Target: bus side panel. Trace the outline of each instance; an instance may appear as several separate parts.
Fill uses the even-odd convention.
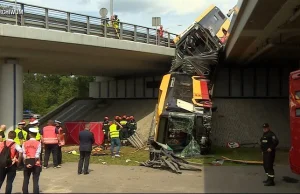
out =
[[[300,71],[295,71],[297,72],[292,72],[290,75],[290,118],[291,138],[291,146],[289,160],[290,158],[290,167],[293,173],[300,174]]]

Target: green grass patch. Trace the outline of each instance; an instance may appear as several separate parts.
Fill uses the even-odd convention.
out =
[[[223,156],[232,159],[239,160],[262,161],[262,155],[259,148],[239,148],[235,149],[215,147],[212,152],[209,156],[214,156],[214,158],[207,157],[201,158],[191,158],[186,160],[191,162],[200,163],[204,165],[211,165],[212,160],[219,159]],[[132,154],[136,149],[131,147],[121,147],[121,158],[111,158],[109,149],[104,151],[107,155],[99,156],[91,156],[90,162],[92,163],[101,164],[105,163],[108,165],[116,165],[137,166],[140,164],[136,162],[143,162],[149,160],[149,151],[144,150],[140,150]],[[277,165],[289,165],[288,158],[288,150],[278,150],[276,154],[276,158],[275,163]],[[63,162],[78,162],[79,156],[75,155],[69,154],[65,152],[63,155]],[[227,161],[222,164],[227,166],[246,165],[244,164],[239,164]],[[70,150],[74,149],[79,153],[77,147],[74,147]],[[125,161],[128,159],[132,160],[128,162]],[[69,147],[65,147],[66,150]]]

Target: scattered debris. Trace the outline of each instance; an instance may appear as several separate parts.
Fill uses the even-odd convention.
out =
[[[263,163],[263,161],[252,161],[240,160],[236,160],[230,159],[226,157],[222,156],[222,157],[225,161],[229,161],[237,163],[247,164],[262,165]]]
[[[283,179],[282,180],[287,183],[297,183],[300,181],[297,179],[286,176],[283,176]]]
[[[127,163],[131,161],[130,159],[127,159],[126,162]]]
[[[131,136],[128,138],[127,139],[135,148],[139,148],[140,149],[144,147],[144,143],[143,142],[140,138],[137,132],[135,133]]]
[[[193,166],[189,164],[190,163],[174,155],[172,149],[170,150],[169,146],[161,144],[155,141],[151,141],[150,144],[150,158],[151,159],[146,162],[142,162],[140,165],[148,167],[159,168],[168,168],[172,170],[174,172],[179,174],[183,173],[179,170],[183,169],[188,170],[196,170],[201,171],[201,169],[197,166]]]
[[[78,154],[74,149],[73,151],[69,151],[68,154],[76,155],[79,156],[81,154]]]
[[[256,142],[254,143],[243,143],[241,144],[237,142],[228,142],[227,145],[228,148],[233,148],[248,147],[255,147],[255,146],[260,144]]]
[[[102,162],[103,165],[108,164],[106,162]]]
[[[215,166],[219,166],[223,165],[224,161],[223,159],[216,159],[210,163]]]

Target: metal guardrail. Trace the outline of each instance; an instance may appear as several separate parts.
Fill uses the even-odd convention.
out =
[[[17,25],[49,29],[73,33],[77,33],[117,39],[144,43],[162,46],[175,48],[175,44],[173,40],[176,36],[176,34],[165,32],[163,33],[163,37],[157,36],[158,30],[151,28],[136,25],[122,22],[119,23],[119,28],[113,28],[111,20],[102,19],[97,17],[89,16],[53,9],[42,7],[21,3],[16,3],[5,0],[0,0],[0,8],[15,11],[21,10],[21,14],[0,14],[0,23]]]

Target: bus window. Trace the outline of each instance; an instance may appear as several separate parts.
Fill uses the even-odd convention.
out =
[[[296,115],[295,113],[296,117],[300,117],[300,108],[297,108],[296,111]]]
[[[296,100],[300,100],[300,91],[296,91],[295,94],[295,98]]]
[[[225,20],[225,15],[220,11],[219,10],[218,15],[223,19],[221,20]]]

